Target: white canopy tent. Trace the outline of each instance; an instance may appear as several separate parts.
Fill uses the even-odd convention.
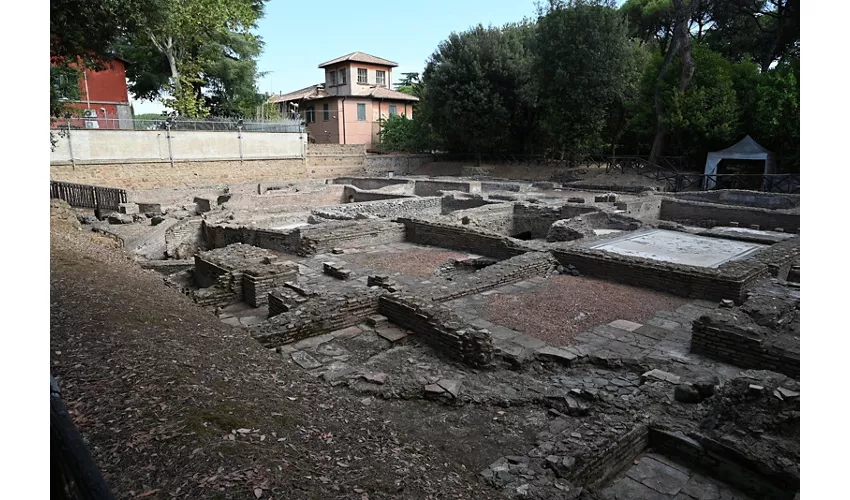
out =
[[[708,153],[705,168],[705,189],[712,189],[716,184],[716,180],[718,165],[722,159],[759,160],[763,160],[765,163],[764,174],[773,174],[776,170],[776,161],[774,153],[770,152],[759,144],[748,135],[746,137],[734,145],[721,151],[713,152]]]

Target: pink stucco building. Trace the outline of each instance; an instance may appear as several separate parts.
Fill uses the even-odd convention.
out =
[[[317,66],[325,72],[324,82],[285,94],[271,97],[269,102],[277,104],[282,113],[298,112],[307,125],[310,135],[316,143],[366,144],[370,146],[379,142],[380,121],[394,115],[404,115],[412,119],[413,104],[418,98],[391,89],[392,69],[398,67],[397,63],[361,52],[354,52],[323,63]]]

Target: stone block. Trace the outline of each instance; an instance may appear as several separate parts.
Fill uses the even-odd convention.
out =
[[[119,213],[124,214],[132,215],[133,214],[137,214],[140,212],[138,204],[134,203],[120,203],[118,207]]]

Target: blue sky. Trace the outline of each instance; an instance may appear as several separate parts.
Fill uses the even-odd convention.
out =
[[[361,51],[397,62],[400,66],[393,71],[394,84],[403,72],[422,72],[427,59],[444,39],[453,31],[462,31],[480,23],[486,25],[501,25],[535,15],[535,0],[432,0],[413,2],[345,2],[341,1],[293,2],[282,0],[271,0],[266,6],[264,18],[260,20],[257,31],[266,44],[258,63],[260,71],[269,73],[257,81],[260,92],[288,92],[323,81],[323,73],[317,67],[320,63],[354,51]],[[160,112],[163,107],[157,103],[134,102],[135,113]]]

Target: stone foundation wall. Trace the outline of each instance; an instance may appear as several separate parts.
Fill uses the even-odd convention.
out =
[[[197,219],[187,219],[174,224],[165,231],[165,237],[166,255],[171,258],[182,259],[186,259],[191,258],[199,249],[203,248],[203,229],[202,231],[203,220],[199,218]]]
[[[598,449],[591,447],[585,450],[579,455],[582,465],[578,465],[579,460],[576,461],[578,466],[570,478],[573,483],[588,486],[597,486],[603,484],[632,465],[635,458],[649,446],[649,428],[644,425],[638,425],[627,431],[614,437],[605,443],[605,446]]]
[[[560,207],[543,206],[520,203],[515,203],[513,215],[514,223],[514,231],[517,233],[530,232],[532,238],[545,238],[551,226],[556,220],[569,219],[582,214],[598,211],[599,209],[595,207],[578,205],[564,205]]]
[[[363,190],[377,190],[388,186],[409,185],[412,193],[413,181],[405,179],[392,178],[358,177],[341,177],[333,180],[333,183],[350,185]]]
[[[378,312],[397,325],[415,331],[421,340],[444,355],[474,367],[488,367],[494,363],[494,351],[489,333],[464,324],[463,320],[446,307],[434,304],[426,304],[411,296],[404,297],[394,294],[380,296]]]
[[[770,230],[781,228],[787,232],[798,232],[800,225],[800,214],[786,211],[747,207],[732,207],[715,204],[680,200],[672,198],[664,198],[661,204],[659,218],[684,224],[705,227],[728,225],[734,221],[742,227],[749,227],[753,225],[758,225],[760,229]]]
[[[746,368],[770,370],[787,375],[796,379],[800,378],[800,363],[799,352],[795,352],[770,343],[767,339],[747,334],[735,324],[721,321],[716,321],[710,316],[704,316],[693,322],[691,345],[691,352],[697,353],[742,367]]]
[[[659,218],[662,199],[659,197],[650,197],[624,202],[616,202],[615,206],[617,210],[623,210],[622,214],[631,217],[642,220],[655,220]]]
[[[389,155],[367,155],[365,161],[364,165],[367,175],[385,176],[388,171],[392,171],[394,175],[407,175],[412,173],[424,164],[429,163],[433,161],[433,155],[387,154]]]
[[[351,203],[313,210],[311,213],[321,218],[336,220],[352,220],[359,214],[365,214],[383,218],[394,219],[400,217],[418,216],[439,215],[441,208],[441,199],[437,197],[412,197],[400,198],[396,195],[389,199]]]
[[[800,477],[788,473],[768,470],[764,465],[753,460],[741,453],[715,440],[699,434],[690,434],[686,436],[680,432],[673,432],[663,429],[651,428],[649,442],[655,451],[678,461],[710,476],[720,478],[725,482],[753,498],[784,500],[792,500],[800,489]]]
[[[386,291],[369,289],[362,291],[350,291],[339,294],[331,294],[311,299],[295,307],[274,316],[264,323],[252,329],[250,334],[266,347],[274,347],[327,333],[361,323],[369,316],[378,313],[378,298]],[[275,308],[278,312],[281,308],[276,304]]]
[[[413,195],[405,195],[401,194],[365,191],[357,188],[353,186],[345,185],[343,192],[342,203],[359,202],[405,198],[409,198]]]
[[[417,180],[416,179],[414,187],[414,194],[418,196],[438,196],[444,191],[457,191],[469,193],[472,190],[469,182]]]
[[[494,203],[486,200],[477,195],[461,197],[451,195],[441,197],[441,214],[445,215],[458,210],[466,210]]]
[[[674,194],[675,199],[729,205],[734,205],[772,209],[794,209],[800,207],[800,194],[771,193],[743,190],[711,190],[713,191],[680,193]]]
[[[746,297],[746,290],[759,280],[769,275],[768,265],[753,261],[732,261],[715,268],[705,268],[667,263],[646,259],[619,255],[599,250],[572,247],[567,249],[556,249],[551,251],[563,266],[574,265],[582,274],[612,281],[664,291],[685,297],[713,300],[731,299],[737,303],[743,302]]]
[[[776,243],[760,250],[753,255],[753,260],[764,263],[768,266],[771,275],[782,280],[787,280],[791,269],[799,260],[800,254],[800,237],[794,237],[787,240]]]
[[[297,267],[289,272],[270,274],[259,273],[251,270],[245,272],[242,279],[243,299],[245,302],[254,307],[259,307],[269,303],[269,293],[276,288],[282,286],[284,282],[294,279],[297,274]]]
[[[406,229],[405,240],[414,243],[470,252],[498,259],[504,259],[516,256],[531,250],[516,240],[496,234],[455,225],[429,222],[415,219],[399,219],[404,225]]]
[[[447,301],[485,291],[505,285],[538,276],[545,276],[553,271],[558,263],[549,252],[529,252],[524,254],[504,260],[480,270],[466,277],[456,280],[449,291],[439,290],[432,296],[432,300],[438,302]]]
[[[401,242],[405,241],[405,228],[403,224],[379,220],[377,221],[331,222],[299,228],[301,241],[296,252],[298,255],[307,256],[328,251],[334,248],[354,248],[367,247]]]

